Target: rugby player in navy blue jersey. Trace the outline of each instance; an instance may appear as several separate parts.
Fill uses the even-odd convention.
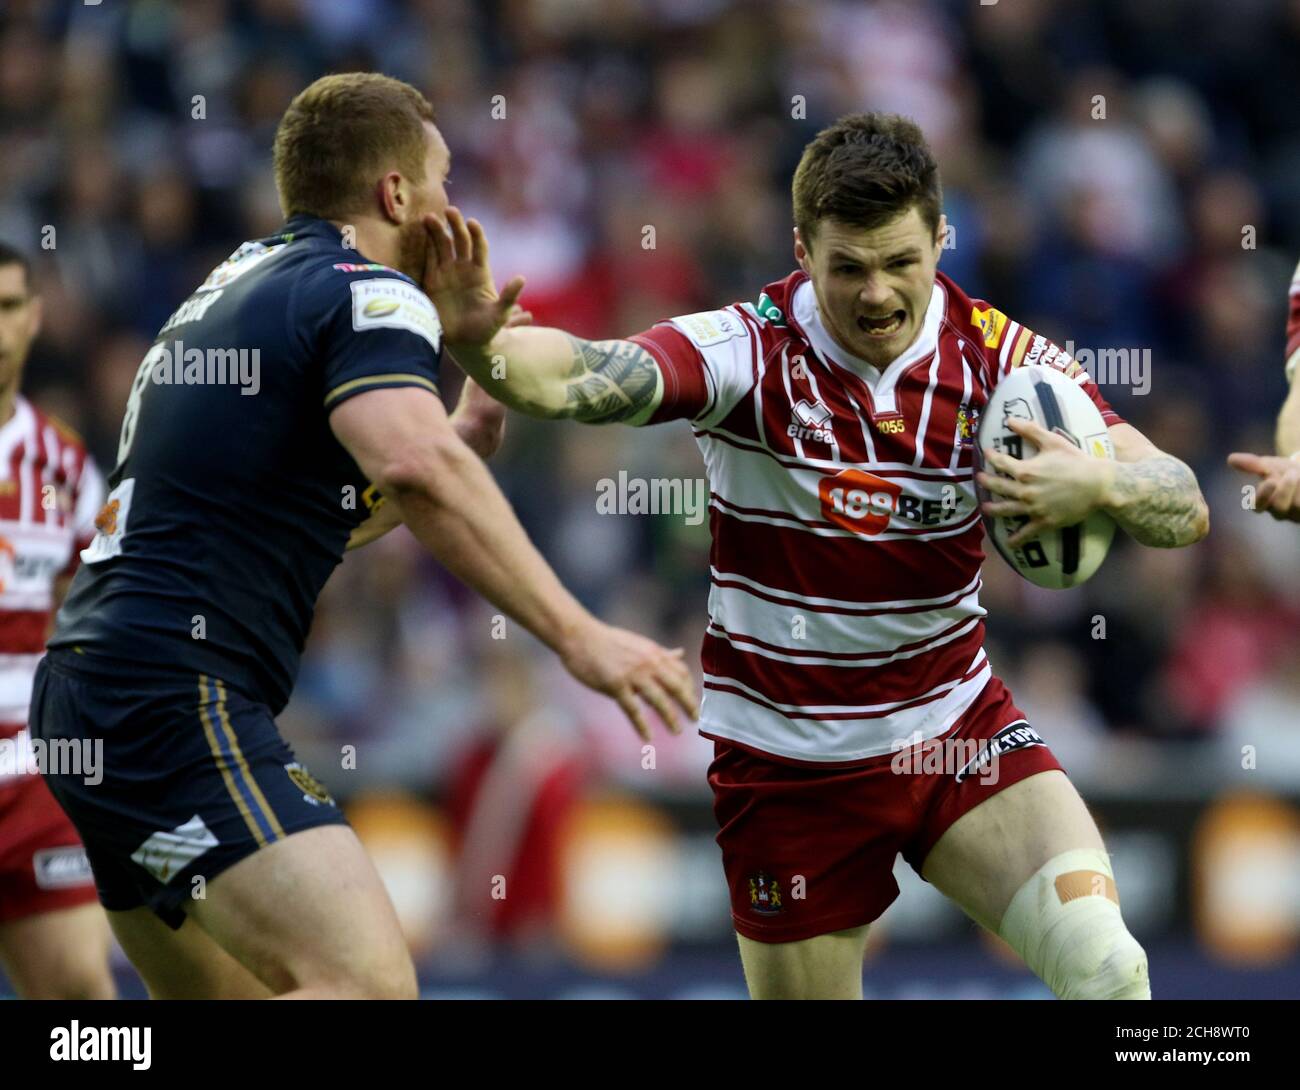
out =
[[[501,411],[471,385],[450,418],[439,397],[440,324],[422,285],[432,227],[442,222],[449,157],[427,101],[411,86],[379,75],[353,73],[319,79],[292,102],[275,136],[275,175],[287,222],[278,234],[241,245],[172,315],[142,362],[127,403],[108,497],[35,682],[31,723],[35,737],[104,744],[101,781],[51,774],[50,786],[79,829],[115,932],[154,996],[414,997],[416,976],[393,909],[371,863],[329,794],[296,760],[273,723],[290,694],[318,593],[344,552],[403,521],[443,565],[554,650],[577,680],[616,699],[641,735],[648,738],[642,699],[677,731],[677,709],[694,716],[696,699],[680,653],[592,618],[567,592],[529,541],[479,457],[499,434]],[[501,298],[512,305],[522,283],[512,283]]]

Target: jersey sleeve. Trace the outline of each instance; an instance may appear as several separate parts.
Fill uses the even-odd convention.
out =
[[[978,343],[982,342],[983,376],[988,392],[1014,368],[1023,365],[1037,365],[1053,367],[1074,380],[1096,405],[1107,427],[1125,422],[1103,396],[1093,375],[1069,353],[1050,340],[1013,320],[994,308],[976,301],[973,307],[970,321],[977,331]]]
[[[720,310],[677,316],[629,338],[652,354],[659,366],[664,386],[662,401],[647,422],[653,424],[683,417],[706,427],[721,420],[754,384],[757,373],[759,345],[756,324],[736,306]]]
[[[433,304],[419,287],[392,269],[362,274],[331,268],[315,275],[313,284],[305,285],[297,303],[303,334],[313,346],[322,372],[323,405],[327,413],[349,398],[372,389],[415,386],[441,396],[438,387],[442,329]]]
[[[1297,368],[1300,364],[1300,264],[1298,264],[1290,284],[1288,317],[1286,329],[1286,337],[1285,364],[1288,381],[1293,380]]]

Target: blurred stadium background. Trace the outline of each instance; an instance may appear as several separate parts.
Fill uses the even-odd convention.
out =
[[[1300,250],[1300,9],[1298,0],[780,2],[697,0],[8,0],[0,10],[0,236],[36,255],[47,325],[28,368],[27,390],[83,431],[107,471],[130,381],[154,332],[201,278],[238,243],[279,226],[268,152],[275,123],[294,92],[328,70],[375,69],[412,81],[430,96],[454,156],[451,199],[486,224],[498,276],[524,272],[536,320],[588,335],[627,335],[660,318],[747,298],[792,268],[788,182],[802,145],[837,114],[874,107],[909,113],[926,129],[941,165],[955,238],[941,265],[970,291],[1061,342],[1149,359],[1149,393],[1102,386],[1119,411],[1198,471],[1214,512],[1211,538],[1193,549],[1165,552],[1117,546],[1099,576],[1078,592],[1036,591],[994,559],[985,568],[991,658],[1104,824],[1131,928],[1149,949],[1157,998],[1300,996],[1300,531],[1243,510],[1243,480],[1222,463],[1229,449],[1271,450],[1272,421],[1284,395],[1282,355],[1286,287]],[[284,733],[345,805],[384,873],[406,926],[427,996],[742,996],[704,773],[712,744],[660,733],[651,762],[612,704],[578,690],[544,652],[453,581],[401,530],[346,560],[325,591]],[[703,466],[685,423],[640,432],[513,420],[493,468],[530,531],[568,584],[601,615],[695,650],[704,631],[708,529],[677,516],[598,515],[597,481],[614,476],[700,478]],[[865,973],[869,997],[1047,997],[1047,990],[900,863],[901,897],[876,929]],[[142,994],[119,954],[123,989]]]

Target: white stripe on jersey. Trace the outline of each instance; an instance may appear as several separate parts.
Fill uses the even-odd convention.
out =
[[[761,692],[733,679],[705,673],[702,679],[707,683],[735,688],[792,718],[802,718],[839,715],[880,716],[903,709],[905,705],[914,704],[936,698],[951,692],[962,683],[959,677],[941,683],[925,693],[909,696],[903,699],[872,704],[848,705],[785,704],[773,700]],[[985,664],[986,658],[984,650],[980,647],[963,676]]]
[[[919,466],[924,460],[925,446],[930,417],[933,398],[938,381],[941,358],[940,352],[936,350],[930,367],[928,384],[923,400],[922,411],[916,433],[916,451],[913,464]]]
[[[978,601],[979,581],[963,596],[941,608],[919,609],[889,608],[868,612],[871,607],[856,605],[842,611],[810,607],[808,603],[791,597],[775,603],[733,584],[740,579],[724,579],[710,587],[709,608],[711,622],[728,633],[747,637],[799,654],[864,652],[863,664],[884,662],[883,654],[931,639],[965,620],[977,621],[987,614]],[[796,639],[791,621],[796,615],[802,619],[801,636]],[[745,651],[754,649],[742,640],[729,643]],[[875,658],[866,657],[865,652],[875,653]]]
[[[1022,327],[1018,322],[1009,321],[999,355],[998,374],[994,376],[994,384],[1007,374],[1009,367],[1009,358]]]
[[[959,407],[968,407],[971,401],[972,379],[972,369],[963,352],[961,354],[961,360],[963,371],[963,393]],[[949,465],[954,471],[958,466],[963,448],[959,433],[955,432],[953,449]],[[976,443],[977,439],[972,429],[972,444]],[[967,408],[969,427],[969,408]]]
[[[750,689],[748,696],[706,687],[699,721],[701,732],[744,744],[781,757],[810,762],[855,761],[886,754],[945,733],[976,699],[993,674],[981,648],[971,665],[978,672],[964,681],[948,684],[912,700],[933,696],[929,702],[878,717],[835,719],[809,718],[826,712],[814,707],[785,706],[786,712]],[[746,692],[747,687],[729,679],[705,676],[705,682]],[[825,710],[866,713],[867,708],[833,708]]]
[[[802,596],[789,591],[771,587],[739,574],[723,572],[711,566],[711,577],[715,581],[739,582],[760,593],[787,600],[794,604],[814,607],[826,607],[832,611],[847,612],[855,609],[871,611],[873,615],[880,612],[909,610],[925,606],[944,607],[958,598],[964,598],[978,590],[983,582],[978,574],[964,586],[950,593],[933,597],[862,602],[824,597]]]
[[[751,335],[757,378],[754,387],[754,394],[753,398],[756,424],[756,432],[759,442],[765,444],[767,440],[763,417],[763,380],[766,369],[766,354],[763,349],[760,339],[757,335]]]
[[[870,427],[866,415],[850,391],[845,387],[845,393],[855,413],[862,432],[868,457],[868,464],[875,465],[876,452]]]
[[[20,495],[20,523],[29,523],[33,521],[34,502],[37,491],[34,463],[37,446],[37,435],[36,416],[29,406],[20,421],[22,449],[22,456],[18,472]]]
[[[782,346],[781,374],[788,402],[792,407],[796,404],[792,387],[791,380],[787,346]],[[804,456],[803,442],[796,432],[794,436],[794,445],[796,456],[802,460]]]
[[[45,485],[51,484],[60,468],[60,460],[61,448],[55,429],[47,424],[42,433],[46,454],[45,465],[42,471],[42,498],[40,506],[46,513],[45,521],[52,521],[45,506]]]
[[[917,647],[884,655],[873,652],[858,658],[818,655],[811,650],[797,654],[788,654],[736,638],[712,622],[706,627],[708,633],[724,641],[738,651],[754,654],[761,657],[790,664],[869,668],[880,667],[926,654],[955,641],[970,632],[981,619],[982,614],[971,617],[952,631],[938,634]],[[775,619],[784,623],[788,640],[790,627],[789,613]]]

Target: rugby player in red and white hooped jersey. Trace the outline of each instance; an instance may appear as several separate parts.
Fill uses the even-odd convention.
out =
[[[97,900],[93,877],[78,835],[39,774],[26,729],[33,674],[43,652],[53,613],[84,548],[95,534],[94,519],[104,497],[103,479],[78,436],[30,404],[19,392],[24,365],[41,321],[40,297],[32,289],[30,266],[22,253],[0,242],[0,962],[19,996],[34,998],[112,998],[115,989],[108,966],[109,928]]]
[[[1276,454],[1264,456],[1236,451],[1228,457],[1228,462],[1233,467],[1256,475],[1260,478],[1254,499],[1253,510],[1270,515],[1280,521],[1300,522],[1300,383],[1296,378],[1300,365],[1300,265],[1298,263],[1290,285],[1288,317],[1286,327],[1285,368],[1289,391],[1278,416],[1275,433]]]
[[[449,208],[446,225],[429,221],[439,267],[426,276],[451,352],[492,395],[530,415],[643,424],[688,417],[703,453],[711,487],[712,571],[700,730],[716,744],[709,776],[747,984],[754,997],[859,997],[866,928],[898,895],[892,868],[898,854],[978,922],[1007,941],[1059,997],[1150,998],[1146,957],[1122,921],[1111,865],[1090,813],[1046,745],[996,677],[983,649],[983,610],[978,601],[982,530],[973,463],[975,423],[992,387],[1014,366],[1038,363],[1074,374],[1104,414],[1118,460],[1092,458],[1031,423],[1018,428],[1041,452],[1022,463],[988,452],[992,515],[1028,515],[1020,541],[1104,509],[1139,542],[1163,548],[1192,544],[1208,532],[1208,512],[1193,473],[1113,413],[1090,378],[1066,353],[936,272],[946,228],[937,169],[920,129],[902,117],[874,114],[845,117],[808,145],[793,181],[796,271],[748,303],[673,319],[629,339],[590,342],[544,328],[500,329],[522,287],[517,277],[497,298],[481,229]],[[981,777],[979,763],[924,771],[949,740],[987,744],[998,774]]]

